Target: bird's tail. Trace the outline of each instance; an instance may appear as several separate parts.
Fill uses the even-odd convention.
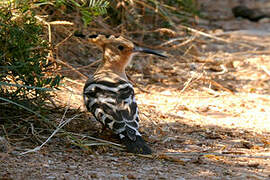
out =
[[[128,152],[134,153],[137,154],[152,154],[152,150],[150,148],[146,143],[141,136],[136,135],[136,137],[135,141],[131,140],[128,136],[125,136],[122,140],[121,138],[122,143],[126,146]]]

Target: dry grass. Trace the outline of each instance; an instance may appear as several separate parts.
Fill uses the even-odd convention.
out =
[[[100,125],[86,112],[81,95],[86,77],[94,71],[97,65],[97,59],[101,58],[100,51],[88,44],[83,40],[70,35],[76,30],[74,26],[51,23],[51,40],[54,47],[52,59],[63,65],[61,72],[66,76],[60,89],[53,100],[55,105],[59,110],[51,113],[49,117],[58,123],[67,121],[78,114],[82,114],[67,124],[64,131],[60,131],[40,150],[40,154],[30,154],[20,157],[23,163],[25,158],[28,164],[34,164],[46,172],[53,172],[58,168],[56,173],[63,172],[68,169],[72,175],[79,168],[80,177],[91,178],[104,178],[108,175],[112,176],[116,173],[125,174],[130,179],[138,177],[147,178],[151,177],[168,178],[184,177],[193,179],[223,177],[223,178],[264,179],[269,178],[270,116],[268,110],[270,106],[270,85],[269,81],[270,61],[269,53],[267,48],[270,43],[270,38],[250,37],[242,34],[237,36],[230,34],[216,35],[210,31],[204,32],[193,28],[186,34],[186,27],[148,29],[129,31],[121,31],[121,27],[113,28],[107,25],[100,19],[96,19],[94,25],[82,31],[89,33],[112,33],[126,35],[139,44],[148,47],[164,49],[171,57],[165,61],[152,57],[139,56],[134,59],[133,63],[128,69],[129,76],[135,84],[137,101],[139,106],[141,119],[141,131],[156,153],[152,156],[136,156],[124,153],[116,140],[106,133],[100,133]],[[43,133],[44,129],[37,129],[33,128],[31,139],[21,134],[26,142],[11,136],[9,140],[12,146],[18,146],[15,152],[24,152],[26,148],[35,147],[28,141],[40,138],[40,144],[46,140],[54,130]],[[1,156],[1,161],[12,163],[18,159],[13,157]],[[167,38],[152,39],[149,35],[154,33]],[[30,162],[31,158],[38,159],[38,163]],[[58,167],[59,162],[55,160],[60,158],[62,167]],[[76,168],[72,170],[71,164],[75,164]],[[134,35],[143,34],[140,38]],[[260,51],[253,51],[258,47]],[[9,150],[14,153],[13,149]]]

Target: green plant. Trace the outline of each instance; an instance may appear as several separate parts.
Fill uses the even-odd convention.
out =
[[[48,50],[48,43],[43,37],[43,31],[42,26],[38,24],[33,11],[31,11],[29,1],[7,1],[1,2],[0,13],[0,91],[1,101],[9,102],[10,101],[15,102],[24,106],[34,108],[32,107],[41,108],[50,94],[49,92],[58,86],[62,77],[53,73],[53,69],[50,65],[52,63],[47,60]]]
[[[120,24],[124,25],[125,29],[129,30],[133,30],[137,28],[141,30],[143,28],[154,29],[158,27],[175,27],[175,24],[181,22],[187,18],[185,17],[190,17],[194,16],[199,15],[199,11],[197,10],[195,0],[160,0],[162,1],[156,0],[116,0],[111,2],[108,11],[109,20],[111,21],[106,21],[112,25],[116,24],[118,25]],[[177,17],[178,21],[174,18]]]
[[[200,16],[200,13],[196,6],[196,0],[168,0],[167,3],[168,5],[176,7],[181,10],[182,10],[182,14],[185,13],[190,13],[191,15],[195,15]],[[179,12],[175,11],[176,14],[179,14]],[[180,13],[181,15],[181,12]]]
[[[61,6],[67,6],[68,8],[75,9],[77,8],[81,14],[81,17],[83,21],[85,26],[89,24],[92,21],[93,17],[106,14],[107,13],[107,9],[109,5],[109,1],[105,0],[41,0],[35,5],[44,5],[49,4],[54,6],[57,8]]]

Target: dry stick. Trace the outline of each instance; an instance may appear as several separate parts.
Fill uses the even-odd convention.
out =
[[[78,115],[73,116],[75,117],[70,118],[63,122],[59,124],[56,130],[49,136],[45,142],[44,142],[39,146],[33,149],[29,150],[25,152],[20,153],[19,155],[24,155],[32,152],[36,152],[40,150],[55,134],[63,127],[72,120],[79,116],[80,116],[80,114]]]
[[[242,153],[244,152],[223,152],[219,153],[215,152],[203,153],[181,153],[178,152],[174,153],[163,153],[169,156],[193,156],[197,155],[201,156],[210,155],[221,156],[234,157],[236,158],[240,157],[255,158],[266,159],[270,159],[270,156],[259,156],[245,155]],[[239,155],[234,155],[233,154],[237,154]],[[240,155],[238,154],[241,154],[242,154],[244,155]]]
[[[102,19],[98,18],[96,19],[94,19],[94,21],[105,29],[108,31],[106,32],[109,32],[110,34],[114,34],[116,33],[112,30],[110,29],[112,28],[108,27],[108,25],[102,22]]]
[[[94,66],[102,61],[101,59],[99,60],[97,60],[88,65],[75,68],[78,70],[85,69],[92,67],[93,66]],[[61,70],[58,72],[69,72],[72,70]]]
[[[97,64],[101,62],[102,62],[101,58],[100,60],[97,60],[88,65],[77,68],[78,69],[84,69],[89,68],[96,65]]]
[[[196,36],[197,38],[196,33],[195,35],[183,42],[177,45],[172,46],[172,48],[177,48],[185,45],[195,40]]]
[[[192,48],[193,47],[195,46],[192,44],[186,49],[186,50],[183,55],[184,56],[186,56]]]
[[[38,143],[42,143],[42,142],[39,138],[34,128],[33,123],[30,123],[31,128],[31,132],[34,137],[40,142]]]
[[[203,81],[205,81],[209,82],[223,90],[228,92],[232,94],[234,94],[234,92],[227,88],[226,88],[220,84],[215,81],[210,79],[206,79],[205,77],[200,77],[199,79]]]
[[[78,116],[80,115],[77,115],[72,118],[68,119],[65,121],[63,121],[64,117],[65,117],[66,113],[70,106],[70,102],[72,94],[71,94],[68,101],[68,106],[67,106],[63,115],[59,124],[57,128],[45,142],[44,142],[39,146],[35,148],[19,154],[22,155],[32,152],[34,152],[38,151],[51,139],[59,130],[73,119]],[[32,131],[33,136],[34,134]],[[32,130],[33,131],[33,127]]]
[[[58,46],[70,38],[73,34],[72,32],[71,34],[59,43],[57,44],[55,50],[56,48],[56,62],[58,62],[64,65],[72,70],[85,79],[88,79],[88,77],[80,72],[68,63],[66,62],[68,61],[65,62],[59,58],[58,51]]]
[[[266,74],[270,76],[270,71],[266,68],[267,67],[263,65],[263,66],[260,67],[264,70],[264,71]]]
[[[49,95],[48,97],[47,97],[50,102],[52,103],[55,108],[59,108],[58,107],[54,101]]]
[[[74,23],[67,21],[52,21],[50,22],[49,23],[49,24],[54,25],[69,25],[73,26],[74,24]]]
[[[193,80],[196,75],[197,75],[197,77],[195,81],[194,82],[202,77],[203,74],[202,73],[198,75],[196,74],[192,74],[191,78],[188,78],[190,79],[183,84],[185,84],[184,88],[180,91],[180,94],[184,92],[186,88],[190,85],[191,81]]]
[[[58,49],[58,45],[59,46],[69,39],[69,38],[73,36],[74,32],[71,33],[64,39],[56,45],[55,46],[55,47],[53,48]]]
[[[56,52],[56,62],[58,62],[64,65],[72,70],[85,79],[89,78],[83,74],[76,69],[68,63],[66,62],[68,61],[65,62],[59,58],[58,51],[58,46],[63,43],[70,38],[73,34],[72,32],[69,36],[68,36],[63,40],[55,46]]]
[[[150,92],[142,88],[133,80],[131,78],[128,74],[127,76],[128,78],[131,83],[141,91],[145,93],[148,93],[149,95]]]
[[[68,105],[65,109],[64,113],[61,119],[59,125],[60,123],[61,125],[64,120],[65,116],[67,112],[70,107],[71,98],[73,94],[73,91],[70,95],[67,103],[68,103]]]
[[[228,43],[231,43],[231,41],[221,38],[214,36],[198,30],[185,26],[181,25],[178,26],[182,28],[183,28],[195,33],[199,34],[203,36],[205,36],[216,40],[221,41]]]
[[[56,61],[66,66],[71,69],[79,75],[85,79],[88,79],[88,77],[80,72],[72,66],[66,62],[62,61],[61,59],[57,58]]]
[[[231,43],[241,45],[245,47],[252,47],[249,45],[241,43],[237,43],[233,42],[232,41],[217,37],[212,35],[198,30],[182,25],[179,25],[177,26],[188,30],[192,32],[194,32],[206,37],[214,39],[220,41],[228,43]]]
[[[180,37],[176,37],[178,38],[174,38],[167,41],[159,45],[159,47],[161,47],[172,43],[176,41],[179,41],[184,39],[186,38]],[[186,44],[187,44],[190,40],[192,38],[190,38],[185,41],[180,44]],[[179,45],[181,46],[183,45]]]
[[[189,80],[184,83],[185,84],[184,88],[180,91],[180,94],[184,92],[187,87],[188,87],[190,83],[193,79],[193,76],[190,77],[192,78],[187,79]]]
[[[93,31],[91,32],[95,31],[104,33],[108,33],[108,31],[102,28],[89,28],[87,29],[89,32]],[[90,33],[90,35],[91,35],[91,34]]]
[[[97,138],[90,136],[89,136],[82,134],[74,133],[70,132],[71,134],[83,137],[88,138],[92,140],[94,140],[104,143],[116,146],[123,148],[126,146],[123,146],[123,145],[112,142],[105,140]]]
[[[161,4],[160,3],[156,5],[158,6],[154,7],[153,7],[149,5],[148,4],[143,2],[144,1],[134,0],[136,3],[142,5],[142,7],[146,7],[152,10],[157,14],[158,14],[169,22],[169,23],[174,24],[174,23],[168,16],[164,15],[165,14],[161,12],[164,12],[161,7]],[[158,7],[159,5],[159,9]]]
[[[165,28],[157,28],[159,29],[151,30],[144,30],[130,31],[125,33],[128,35],[132,34],[136,34],[151,33],[156,32],[160,33],[164,33],[166,32],[168,34],[172,34],[173,36],[180,35],[180,34],[171,29]],[[183,38],[181,39],[185,39],[187,38]]]
[[[36,19],[45,24],[48,26],[48,37],[49,41],[48,39],[49,43],[49,50],[50,48],[49,52],[49,56],[52,57],[53,57],[53,54],[51,46],[52,46],[52,36],[50,23],[46,21],[40,17],[39,16],[35,16]]]
[[[5,136],[7,140],[8,141],[9,141],[9,137],[4,125],[2,125],[2,128],[4,132]]]
[[[72,83],[77,84],[81,86],[84,86],[86,84],[78,82],[69,78],[66,77],[63,79]],[[64,85],[63,87],[65,87]]]
[[[54,25],[64,24],[67,25],[72,25],[74,24],[69,22],[63,21],[59,21],[47,22],[41,18],[37,16],[34,17],[36,18],[40,21],[44,23],[48,26],[48,32],[50,48],[52,46],[52,41],[51,28],[51,24]],[[67,63],[63,62],[58,56],[58,53],[57,55],[57,59],[55,60],[66,66],[70,68],[78,74],[84,78],[88,79],[86,78],[88,77],[78,71],[73,67]],[[72,32],[70,35],[65,38],[65,39],[60,42],[55,46],[56,50],[57,50],[59,45],[60,45],[70,38],[73,34]],[[50,57],[54,59],[53,56],[52,48],[49,49],[52,49],[49,51]]]
[[[238,55],[253,54],[270,54],[270,51],[269,50],[266,50],[262,51],[251,51],[239,52],[231,53],[234,55]]]

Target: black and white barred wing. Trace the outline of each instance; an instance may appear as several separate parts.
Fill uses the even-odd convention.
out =
[[[139,126],[138,108],[135,100],[133,86],[125,81],[120,81],[117,83],[113,83],[105,81],[90,81],[86,83],[84,90],[84,100],[87,108],[94,116],[100,122],[107,127],[111,129],[117,134],[119,134],[121,139],[127,136],[134,141],[136,140],[136,136],[141,136],[138,130]]]

